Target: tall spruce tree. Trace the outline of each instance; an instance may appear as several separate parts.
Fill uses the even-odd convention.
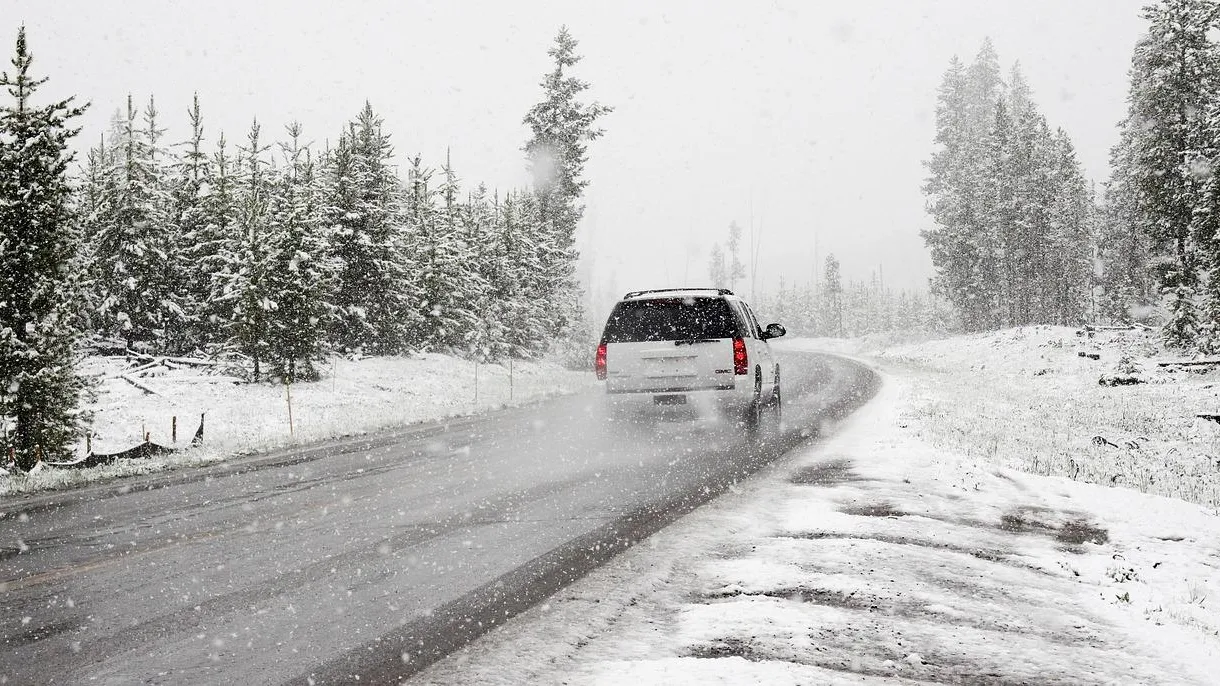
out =
[[[389,135],[382,130],[382,121],[367,102],[355,121],[350,123],[330,156],[324,214],[330,237],[331,255],[336,268],[334,302],[336,311],[333,334],[334,345],[341,350],[361,350],[375,354],[395,354],[403,351],[417,322],[409,308],[410,272],[404,240],[400,185],[390,163],[393,152]]]
[[[824,300],[822,308],[824,320],[827,324],[826,330],[832,335],[841,337],[845,335],[843,315],[843,300],[844,290],[841,277],[840,263],[834,255],[830,254],[826,257],[824,272],[824,286],[822,293]]]
[[[219,136],[209,162],[201,191],[202,226],[199,236],[193,241],[195,262],[202,278],[195,285],[202,300],[195,300],[198,344],[208,349],[226,344],[233,316],[234,303],[229,294],[237,245],[241,238],[238,202],[238,181],[239,159],[229,152],[227,140],[222,132]]]
[[[489,198],[486,186],[480,183],[469,195],[462,209],[460,217],[462,224],[461,238],[466,254],[466,287],[460,306],[472,314],[471,328],[466,334],[465,344],[477,360],[487,361],[503,359],[507,353],[504,344],[505,323],[492,294],[493,285],[505,267],[502,256],[495,246],[495,210]]]
[[[284,166],[270,189],[268,219],[266,291],[269,306],[265,308],[267,347],[267,356],[272,365],[271,373],[289,383],[319,377],[313,363],[321,358],[324,320],[328,307],[328,295],[325,291],[329,269],[326,261],[313,163],[308,148],[301,143],[301,125],[295,122],[287,126],[289,141],[280,145]]]
[[[19,29],[11,71],[0,73],[0,82],[11,100],[0,105],[0,415],[5,423],[2,448],[15,454],[19,468],[30,469],[40,455],[64,459],[89,420],[79,407],[85,382],[75,369],[74,347],[79,338],[76,313],[81,304],[73,266],[81,238],[76,226],[67,171],[73,157],[68,142],[77,132],[68,122],[85,111],[68,99],[39,106],[32,99],[46,80],[30,74],[32,60],[24,26]]]
[[[271,267],[269,206],[273,181],[268,161],[263,157],[270,146],[261,141],[261,126],[255,120],[248,134],[246,146],[239,148],[241,163],[236,186],[237,238],[226,246],[227,250],[223,254],[224,268],[220,274],[223,284],[221,302],[231,308],[231,318],[228,322],[230,345],[250,358],[253,364],[253,381],[261,378],[264,362],[268,356],[268,311],[275,306],[269,295],[268,280]]]
[[[709,254],[709,278],[713,287],[730,287],[729,271],[726,262],[725,254],[719,243],[714,243]]]
[[[208,220],[207,196],[211,189],[209,183],[211,169],[209,157],[203,148],[204,130],[199,98],[196,93],[187,114],[191,129],[191,136],[177,146],[183,151],[173,165],[171,185],[171,220],[176,247],[172,264],[174,271],[173,281],[177,284],[184,311],[184,331],[174,348],[181,352],[204,347],[216,341],[215,326],[208,321],[212,285],[209,267],[215,264],[220,242],[214,230],[217,226]]]
[[[541,274],[542,295],[551,305],[552,334],[561,335],[582,318],[578,285],[575,280],[575,267],[578,257],[575,247],[575,232],[585,209],[580,200],[588,183],[584,176],[588,143],[604,134],[596,122],[613,109],[595,102],[585,104],[579,97],[590,85],[571,75],[570,71],[582,58],[576,54],[577,43],[565,26],[560,29],[548,54],[554,61],[554,67],[542,81],[543,99],[531,108],[523,120],[531,131],[531,137],[524,147],[530,172],[533,177],[540,247],[544,248]]]
[[[1162,333],[1166,343],[1173,346],[1189,346],[1199,334],[1199,319],[1196,300],[1200,283],[1201,262],[1197,242],[1200,231],[1193,231],[1197,211],[1205,206],[1204,189],[1211,165],[1207,161],[1206,113],[1212,110],[1220,80],[1220,61],[1215,43],[1208,37],[1216,23],[1218,7],[1214,0],[1163,0],[1143,10],[1150,27],[1137,43],[1132,58],[1127,116],[1121,124],[1120,144],[1114,150],[1111,188],[1126,199],[1110,207],[1117,213],[1120,232],[1126,224],[1144,228],[1152,240],[1152,269],[1169,313]]]

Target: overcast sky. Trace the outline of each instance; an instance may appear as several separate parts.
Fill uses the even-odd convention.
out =
[[[920,188],[931,147],[936,86],[954,53],[969,61],[990,35],[1006,69],[1018,60],[1051,124],[1071,133],[1089,177],[1102,182],[1124,103],[1131,47],[1143,29],[1138,0],[889,0],[822,2],[397,2],[174,2],[165,0],[0,2],[0,15],[8,18],[7,53],[21,21],[26,24],[37,72],[50,77],[48,92],[92,101],[81,136],[92,144],[130,91],[142,105],[153,94],[174,139],[183,138],[191,93],[199,92],[208,133],[240,141],[255,116],[273,136],[291,119],[303,122],[307,136],[321,144],[371,100],[403,158],[417,152],[439,167],[448,148],[461,179],[501,188],[525,185],[523,113],[540,97],[539,81],[550,66],[546,53],[560,24],[568,24],[585,58],[576,73],[591,83],[589,96],[616,108],[603,122],[606,136],[591,146],[585,244],[600,289],[706,284],[708,248],[725,237],[730,220],[754,226],[759,246],[759,287],[773,289],[782,273],[791,282],[808,282],[814,255],[838,254],[848,277],[863,279],[882,268],[887,285],[917,288],[931,273],[919,232],[928,223]]]

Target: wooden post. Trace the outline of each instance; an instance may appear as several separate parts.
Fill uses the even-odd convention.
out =
[[[474,362],[474,403],[477,407],[478,397],[478,371],[479,367],[477,359]]]
[[[86,454],[88,455],[92,453],[91,444],[91,432],[86,432]]]
[[[294,437],[294,425],[291,394],[291,383],[286,379],[285,381],[288,413],[290,437]]]
[[[172,416],[171,423],[171,439],[172,443],[176,444],[177,436],[177,419],[176,415]]]

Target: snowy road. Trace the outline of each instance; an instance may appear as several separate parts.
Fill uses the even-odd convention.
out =
[[[607,439],[602,432],[596,394],[582,394],[492,415],[334,443],[304,450],[20,500],[0,506],[0,680],[9,683],[246,683],[386,681],[415,671],[539,600],[779,456],[824,420],[854,408],[875,386],[873,373],[846,360],[809,353],[783,355],[787,423],[796,429],[766,447],[752,448],[732,432],[705,432],[670,424],[637,439]]]

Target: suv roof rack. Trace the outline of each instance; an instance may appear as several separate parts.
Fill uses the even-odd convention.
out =
[[[722,288],[699,288],[690,287],[686,288],[669,288],[633,291],[629,292],[622,297],[625,299],[635,297],[646,294],[670,292],[703,291],[715,292],[720,295],[734,295],[730,289]]]

